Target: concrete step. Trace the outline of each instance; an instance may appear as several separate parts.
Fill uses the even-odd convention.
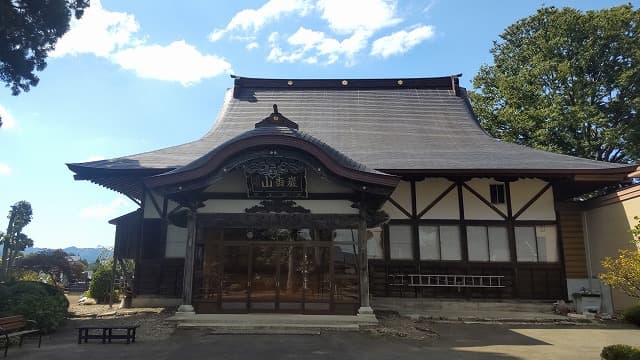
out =
[[[185,315],[176,313],[176,315],[167,319],[169,321],[176,321],[180,323],[203,323],[247,324],[251,325],[264,324],[346,324],[377,324],[377,320],[373,314],[364,316],[324,315],[279,314],[189,314]]]
[[[176,315],[167,319],[168,321],[175,322],[178,329],[204,329],[212,333],[221,334],[281,334],[285,333],[300,334],[313,334],[323,331],[357,331],[364,327],[369,327],[377,324],[377,320],[373,314],[354,316],[330,315],[273,314],[206,314],[176,313]]]
[[[360,329],[359,325],[353,324],[332,324],[328,323],[324,324],[281,323],[259,324],[233,323],[228,323],[216,322],[214,323],[201,321],[199,322],[181,322],[176,327],[180,329],[199,329],[218,334],[235,333],[241,334],[244,333],[276,334],[291,333],[299,334],[304,333],[315,334],[325,330],[338,331],[357,331]]]

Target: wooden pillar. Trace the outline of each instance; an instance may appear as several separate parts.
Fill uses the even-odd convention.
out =
[[[187,313],[193,313],[194,309],[192,305],[192,291],[194,267],[195,250],[196,230],[196,217],[197,215],[195,209],[189,209],[187,213],[187,240],[184,267],[182,305],[178,308],[178,312]]]
[[[368,265],[367,242],[366,236],[367,232],[366,211],[366,206],[363,198],[360,203],[359,212],[358,240],[359,254],[359,268],[360,272],[359,276],[360,284],[360,307],[358,311],[358,315],[372,315],[373,311],[370,304],[369,289],[369,276]]]

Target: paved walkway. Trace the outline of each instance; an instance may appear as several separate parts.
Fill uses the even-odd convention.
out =
[[[396,360],[429,358],[430,359],[598,359],[603,346],[615,343],[624,343],[640,346],[640,329],[624,326],[591,327],[583,326],[470,324],[439,323],[431,326],[440,336],[429,340],[419,341],[385,337],[383,338],[356,332],[334,332],[317,336],[303,335],[210,335],[200,330],[179,330],[167,339],[154,341],[146,339],[130,345],[118,343],[104,345],[98,342],[77,345],[73,328],[60,332],[50,338],[44,337],[42,349],[38,349],[33,340],[25,344],[21,350],[16,347],[9,348],[9,359],[71,360],[76,359],[106,360],[121,359],[161,360],[168,359],[249,359],[273,360],[278,359],[392,359]]]

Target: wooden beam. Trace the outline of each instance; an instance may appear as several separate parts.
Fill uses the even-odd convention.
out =
[[[419,213],[418,212],[417,218],[420,219],[440,201],[445,197],[455,188],[456,188],[456,184],[454,182],[453,184],[437,197],[429,204]]]
[[[514,219],[516,219],[534,203],[550,188],[551,188],[551,183],[548,183],[537,193],[514,215],[513,216]]]
[[[148,193],[153,205],[157,212],[160,217],[162,217],[163,212],[154,196],[153,192],[149,189],[147,187],[147,193]]]
[[[507,215],[504,214],[501,210],[494,206],[491,202],[487,200],[481,195],[472,188],[465,183],[462,183],[462,186],[470,192],[480,200],[486,205],[496,212],[498,214],[505,219],[507,219]]]
[[[244,228],[248,227],[263,228],[273,227],[275,225],[283,227],[299,228],[303,227],[325,229],[346,228],[357,229],[360,225],[360,218],[358,214],[319,214],[297,213],[253,213],[249,214],[243,213],[216,213],[214,214],[198,214],[198,222],[199,226],[207,227],[230,228]],[[385,219],[367,216],[367,226],[372,227],[379,226]]]
[[[401,211],[407,218],[412,218],[412,215],[397,202],[393,199],[390,196],[388,200],[388,201]]]

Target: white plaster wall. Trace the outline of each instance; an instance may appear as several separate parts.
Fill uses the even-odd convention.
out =
[[[390,202],[388,201],[380,208],[384,211],[389,215],[390,219],[407,219],[408,217],[403,213],[394,205]]]
[[[504,220],[504,218],[484,203],[468,190],[464,188],[463,189],[464,214],[466,220]],[[490,178],[476,178],[466,182],[467,185],[473,189],[488,201],[490,201],[490,184],[500,184],[502,183]],[[494,206],[500,210],[506,215],[507,212],[506,203],[504,204],[494,204]]]
[[[294,200],[297,204],[311,211],[311,213],[320,214],[331,214],[335,213],[344,214],[357,214],[358,210],[351,207],[352,203],[346,200]],[[243,200],[214,199],[205,201],[205,206],[197,210],[200,213],[245,213],[245,209],[252,207],[259,204],[261,200]]]
[[[406,211],[411,212],[411,192],[410,183],[405,181],[401,181],[396,188],[390,197],[395,201],[401,205]],[[388,201],[382,206],[382,210],[386,212],[390,217],[390,219],[407,219],[408,217],[399,209],[394,205]]]
[[[163,198],[162,196],[152,192],[146,192],[144,207],[144,218],[160,218],[161,214],[157,211],[155,206],[151,198],[153,196],[161,211],[163,206]]]
[[[410,213],[412,208],[411,203],[411,189],[410,182],[404,181],[400,181],[393,193],[392,192],[391,198],[403,207],[406,211]]]
[[[176,209],[176,208],[180,206],[178,203],[172,200],[168,200],[167,213],[168,214],[172,211]]]
[[[421,212],[448,188],[454,183],[444,178],[434,178],[416,182],[416,195],[417,213]],[[424,219],[459,219],[459,208],[457,188],[453,188],[445,197],[440,200],[426,213],[421,217]]]
[[[165,258],[184,258],[186,253],[187,230],[186,228],[182,228],[169,224],[167,227],[167,234],[165,254]]]
[[[548,183],[539,179],[521,179],[510,184],[512,204],[512,210],[514,215]],[[556,220],[553,192],[552,188],[551,187],[518,217],[517,220]]]

